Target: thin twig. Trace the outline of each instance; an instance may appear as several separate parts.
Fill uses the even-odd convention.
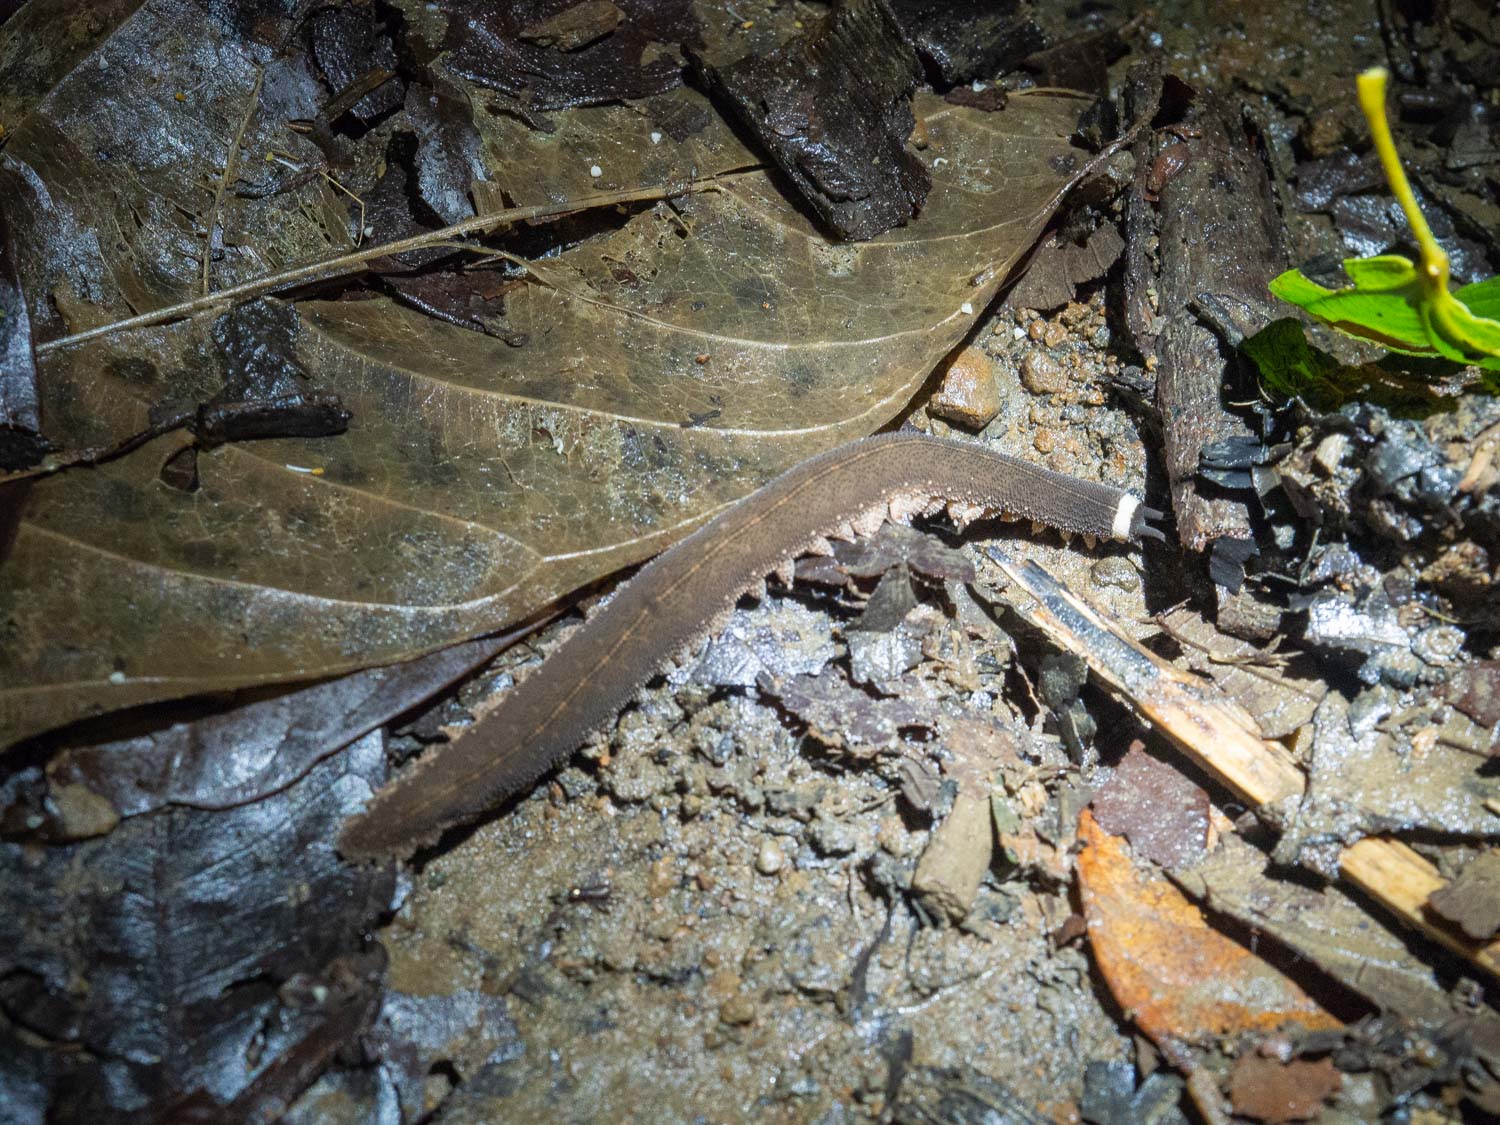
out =
[[[256,112],[264,75],[263,69],[257,68],[254,84],[249,96],[247,109],[227,151],[224,169],[217,185],[213,201],[207,215],[207,232],[202,264],[202,292],[206,297],[211,291],[211,267],[214,244],[214,233],[218,220],[218,215],[227,186],[232,180],[243,138]]]
[[[506,209],[474,217],[448,227],[255,278],[204,296],[124,319],[37,345],[34,353],[44,356],[115,333],[163,324],[207,310],[295,286],[358,272],[374,259],[424,248],[498,225],[547,218],[601,206],[657,200],[694,192],[721,190],[722,181],[756,170],[748,167],[679,184],[600,193],[563,202]],[[488,252],[488,247],[473,247]]]

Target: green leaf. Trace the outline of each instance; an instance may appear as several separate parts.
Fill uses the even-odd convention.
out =
[[[1500,372],[1500,278],[1465,286],[1456,294],[1448,290],[1449,259],[1434,239],[1405,174],[1391,134],[1385,108],[1386,70],[1374,67],[1359,76],[1356,89],[1390,188],[1401,206],[1417,242],[1421,257],[1420,264],[1398,255],[1383,255],[1343,262],[1353,287],[1339,290],[1326,289],[1294,270],[1277,277],[1270,285],[1271,292],[1341,332],[1374,341],[1393,351],[1420,356],[1439,356],[1455,362]]]
[[[1319,285],[1295,270],[1287,271],[1272,281],[1269,287],[1272,293],[1345,334],[1370,340],[1390,350],[1417,355],[1440,355],[1430,340],[1428,327],[1420,310],[1420,294],[1413,291],[1414,280],[1404,289],[1389,287],[1396,273],[1396,269],[1386,263],[1395,255],[1382,259],[1348,260],[1344,268],[1353,276],[1360,266],[1383,263],[1368,276],[1378,276],[1385,287],[1369,291],[1358,286],[1335,290]],[[1415,269],[1411,261],[1395,257],[1414,278]]]
[[[1299,398],[1318,411],[1331,411],[1356,398],[1376,402],[1402,417],[1421,417],[1451,407],[1453,400],[1440,397],[1421,377],[1375,364],[1347,366],[1307,341],[1302,324],[1291,317],[1275,321],[1241,343],[1241,353],[1256,366],[1267,395],[1281,401]]]
[[[1486,280],[1470,284],[1459,289],[1453,294],[1476,316],[1500,320],[1500,277],[1493,277]]]

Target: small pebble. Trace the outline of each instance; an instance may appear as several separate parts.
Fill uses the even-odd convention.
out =
[[[733,1025],[747,1025],[754,1021],[756,1013],[756,1007],[753,1001],[747,996],[742,995],[731,998],[722,1005],[720,1011],[720,1018],[723,1023]]]
[[[1060,364],[1046,354],[1039,352],[1033,352],[1025,357],[1021,365],[1020,375],[1023,386],[1032,393],[1043,394],[1060,393],[1068,388],[1068,379]],[[1043,323],[1039,321],[1033,324]]]
[[[960,312],[964,315],[968,316],[973,314],[973,305],[969,302],[963,302],[960,307]]]
[[[662,138],[662,133],[656,131],[650,132],[650,139],[653,145],[659,144]]]
[[[945,374],[942,385],[929,404],[929,411],[934,415],[975,430],[981,429],[1000,412],[1001,400],[993,363],[985,353],[976,347],[968,347],[958,354]]]
[[[1094,565],[1091,572],[1093,584],[1099,587],[1113,587],[1129,592],[1136,590],[1140,585],[1140,579],[1135,567],[1126,559],[1117,555],[1099,559]]]
[[[602,177],[602,168],[596,164],[590,167],[590,175],[595,178]]]
[[[1340,433],[1332,433],[1323,438],[1314,451],[1313,462],[1323,473],[1330,477],[1334,476],[1338,469],[1349,444],[1349,437]]]
[[[757,854],[755,864],[758,871],[765,875],[772,875],[781,870],[785,863],[785,855],[779,843],[773,838],[766,838],[761,844]]]
[[[1048,348],[1055,348],[1062,344],[1067,337],[1067,327],[1059,320],[1047,323],[1043,333],[1043,340]]]
[[[811,828],[810,839],[813,846],[822,856],[836,856],[847,855],[857,850],[857,840],[853,831],[844,822],[820,820]]]
[[[1027,335],[1032,341],[1041,342],[1047,326],[1045,320],[1037,319],[1030,322],[1026,329]]]
[[[1450,625],[1437,625],[1423,630],[1412,643],[1412,650],[1419,658],[1430,665],[1444,666],[1454,664],[1460,658],[1465,638],[1464,631]]]

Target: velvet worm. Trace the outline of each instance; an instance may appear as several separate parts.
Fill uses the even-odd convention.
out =
[[[1162,536],[1147,521],[1161,516],[1124,490],[1059,474],[972,443],[897,432],[855,441],[810,458],[721,513],[652,561],[481,720],[450,744],[435,748],[376,794],[364,812],[347,820],[338,847],[348,858],[403,856],[531,786],[569,757],[590,733],[604,726],[674,654],[702,636],[747,591],[830,535],[875,528],[888,514],[900,516],[922,511],[935,501],[967,516],[993,515],[1030,520],[1084,536],[1125,540]]]

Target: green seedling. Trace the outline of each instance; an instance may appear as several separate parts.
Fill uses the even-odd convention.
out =
[[[1392,254],[1347,260],[1342,264],[1353,285],[1342,289],[1328,289],[1293,269],[1270,282],[1271,292],[1341,332],[1371,340],[1395,352],[1421,356],[1435,356],[1500,372],[1500,276],[1449,291],[1450,260],[1437,243],[1418,204],[1397,153],[1385,110],[1388,72],[1376,66],[1357,78],[1357,93],[1389,186],[1403,211],[1418,244],[1420,263]]]

